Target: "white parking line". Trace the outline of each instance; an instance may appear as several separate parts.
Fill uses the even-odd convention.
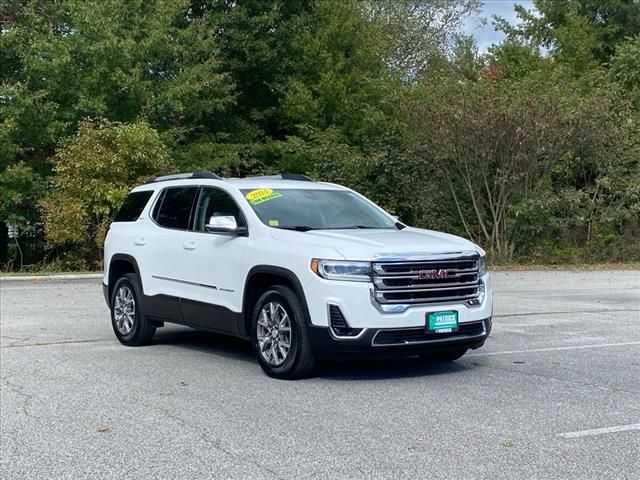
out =
[[[479,356],[489,356],[502,355],[515,354],[528,353],[545,352],[582,349],[601,348],[623,346],[640,345],[640,341],[634,341],[636,342],[613,343],[605,344],[583,345],[573,346],[555,347],[521,350],[502,351],[494,352],[486,352],[472,353],[465,355],[465,358]]]
[[[594,429],[578,431],[557,434],[557,436],[564,438],[578,438],[582,437],[599,435],[627,431],[640,430],[640,423],[636,424],[633,424],[617,426]]]

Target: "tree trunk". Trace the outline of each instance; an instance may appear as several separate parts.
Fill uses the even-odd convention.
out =
[[[0,268],[5,268],[8,261],[8,226],[4,221],[0,221]]]

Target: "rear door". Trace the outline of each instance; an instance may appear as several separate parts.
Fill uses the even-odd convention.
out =
[[[144,263],[140,269],[146,272],[145,289],[151,295],[155,296],[150,303],[153,307],[153,316],[177,320],[181,320],[179,300],[186,292],[186,271],[184,261],[186,234],[190,224],[199,188],[195,186],[177,186],[163,189],[155,202],[150,219],[153,224],[146,238],[141,238],[140,250],[144,250]]]
[[[155,192],[153,189],[130,192],[112,223],[108,231],[104,246],[104,260],[105,274],[103,282],[109,284],[109,272],[110,264],[113,255],[126,255],[137,258],[138,254],[142,253],[139,248],[140,238],[145,236],[146,230],[148,227],[142,216],[146,206]]]

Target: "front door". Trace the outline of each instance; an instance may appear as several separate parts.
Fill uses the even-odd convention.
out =
[[[247,243],[247,237],[207,232],[206,227],[212,217],[234,217],[238,226],[246,226],[246,220],[239,207],[229,194],[222,189],[205,186],[201,190],[194,216],[193,229],[185,234],[184,251],[184,270],[188,294],[183,297],[183,314],[186,321],[206,327],[226,332],[237,333],[237,321],[242,308],[242,296],[244,277],[242,263],[243,253]]]

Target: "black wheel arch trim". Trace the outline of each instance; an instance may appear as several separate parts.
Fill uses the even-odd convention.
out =
[[[237,333],[239,337],[249,338],[250,334],[248,324],[252,312],[247,303],[250,297],[249,284],[254,276],[260,274],[268,274],[281,277],[286,280],[293,288],[301,304],[303,311],[305,324],[308,326],[312,325],[308,306],[302,284],[296,274],[287,268],[269,265],[256,265],[250,269],[245,280],[243,294],[242,312],[239,316]],[[109,262],[109,277],[111,273],[112,264],[116,261],[123,261],[132,265],[134,272],[137,276],[140,284],[145,301],[150,299],[144,293],[144,287],[140,273],[140,268],[135,258],[131,255],[118,253],[113,255]],[[103,285],[105,295],[105,299],[109,306],[112,286],[110,281],[108,285]],[[213,307],[219,307],[215,305],[210,305]],[[154,302],[144,302],[147,303],[156,303]]]
[[[254,276],[260,274],[269,274],[282,277],[288,281],[292,286],[301,304],[305,318],[304,319],[306,326],[312,325],[308,306],[302,284],[296,274],[287,268],[270,265],[256,265],[250,269],[245,280],[243,295],[243,301],[242,306],[244,322],[244,336],[249,337],[250,333],[248,325],[252,311],[247,304],[249,297],[249,284]]]
[[[142,291],[141,293],[144,294],[144,288],[140,271],[138,264],[136,260],[133,256],[126,254],[118,253],[111,256],[109,263],[109,267],[108,272],[109,276],[108,279],[110,279],[112,270],[112,266],[114,262],[119,261],[123,261],[131,264],[140,284]],[[109,281],[106,287],[106,293],[107,302],[109,305],[112,290],[113,286],[113,282]]]

